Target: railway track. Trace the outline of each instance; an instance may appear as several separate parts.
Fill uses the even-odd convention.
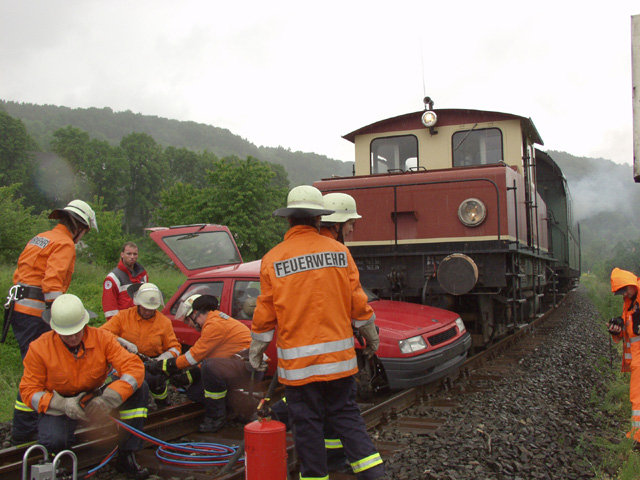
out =
[[[377,396],[369,403],[361,404],[362,414],[369,430],[393,428],[401,432],[430,434],[434,432],[445,422],[441,419],[402,416],[402,412],[419,403],[425,403],[438,408],[453,409],[457,407],[456,396],[473,393],[479,389],[489,388],[488,384],[509,375],[510,370],[523,356],[532,351],[541,343],[558,319],[550,320],[555,312],[554,307],[531,323],[523,326],[513,334],[468,359],[461,369],[453,375],[432,384]],[[242,424],[230,425],[213,434],[201,434],[196,431],[204,416],[203,407],[189,402],[180,404],[150,413],[143,432],[168,443],[196,442],[201,443],[213,443],[235,447],[241,444],[243,437]],[[99,464],[111,451],[116,442],[117,428],[114,424],[100,428],[86,428],[76,432],[79,442],[72,450],[78,458],[78,478],[83,478],[88,470]],[[156,447],[151,445],[137,454],[138,461],[156,475],[162,478],[187,478],[197,480],[212,479],[221,480],[244,479],[245,474],[242,462],[238,462],[229,473],[221,474],[221,467],[179,468],[161,462],[156,455]],[[21,446],[0,450],[0,477],[9,480],[23,479],[23,458],[28,446]],[[401,443],[378,442],[374,432],[373,439],[383,458],[407,446]],[[296,470],[297,460],[292,438],[288,433],[287,446],[289,468],[293,475]],[[32,450],[29,455],[30,465],[43,459],[39,450]],[[351,479],[355,476],[331,473],[330,479],[335,480]],[[60,462],[68,471],[72,471],[72,462],[65,459]],[[466,387],[460,388],[456,379],[464,377]]]

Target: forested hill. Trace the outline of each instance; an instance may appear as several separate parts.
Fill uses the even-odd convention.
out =
[[[123,137],[133,132],[148,134],[163,147],[171,146],[201,152],[206,150],[221,158],[229,156],[236,156],[242,159],[249,156],[272,163],[282,165],[287,172],[291,186],[310,184],[317,180],[334,175],[346,176],[352,174],[353,163],[336,160],[315,153],[295,152],[283,147],[270,147],[258,146],[226,129],[189,121],[181,121],[134,113],[130,111],[115,112],[109,107],[102,108],[72,109],[67,107],[50,105],[38,105],[0,100],[0,108],[13,117],[21,119],[31,136],[43,151],[49,151],[54,131],[69,125],[85,130],[92,138],[106,141],[113,145],[118,145]]]
[[[637,247],[640,236],[640,216],[637,212],[637,207],[640,203],[640,184],[634,183],[632,166],[627,164],[617,164],[607,159],[599,158],[577,157],[568,153],[550,150],[546,151],[557,163],[565,175],[573,201],[574,218],[580,223],[583,261],[583,270],[587,271],[593,268],[596,261],[610,256],[620,258],[629,257],[627,269],[639,268],[640,251]]]

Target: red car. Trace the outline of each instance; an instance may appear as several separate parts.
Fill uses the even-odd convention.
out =
[[[471,344],[471,338],[458,314],[430,306],[380,299],[366,290],[369,296],[369,302],[375,313],[380,339],[380,347],[373,362],[367,362],[359,354],[360,376],[360,395],[364,397],[382,388],[401,389],[429,383],[457,370],[465,360]],[[257,297],[260,292],[260,260],[244,263],[229,229],[225,226],[204,224],[150,229],[152,238],[188,278],[165,305],[163,312],[172,320],[177,337],[183,345],[190,346],[198,339],[199,332],[174,318],[181,303],[194,293],[215,295],[218,299],[221,311],[250,326]],[[266,352],[272,360],[277,358],[274,340]],[[362,346],[356,339],[356,351],[361,352]],[[275,360],[270,366],[270,373],[275,369]]]

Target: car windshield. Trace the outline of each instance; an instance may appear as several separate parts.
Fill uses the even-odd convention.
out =
[[[181,261],[187,269],[192,270],[216,266],[242,263],[235,246],[233,240],[227,232],[223,231],[217,231],[215,232],[203,232],[171,236],[163,237],[162,240]]]

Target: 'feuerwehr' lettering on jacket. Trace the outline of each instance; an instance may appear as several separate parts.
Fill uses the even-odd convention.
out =
[[[315,253],[294,257],[274,263],[275,275],[279,278],[300,272],[325,268],[347,268],[348,264],[346,252],[327,252]]]

